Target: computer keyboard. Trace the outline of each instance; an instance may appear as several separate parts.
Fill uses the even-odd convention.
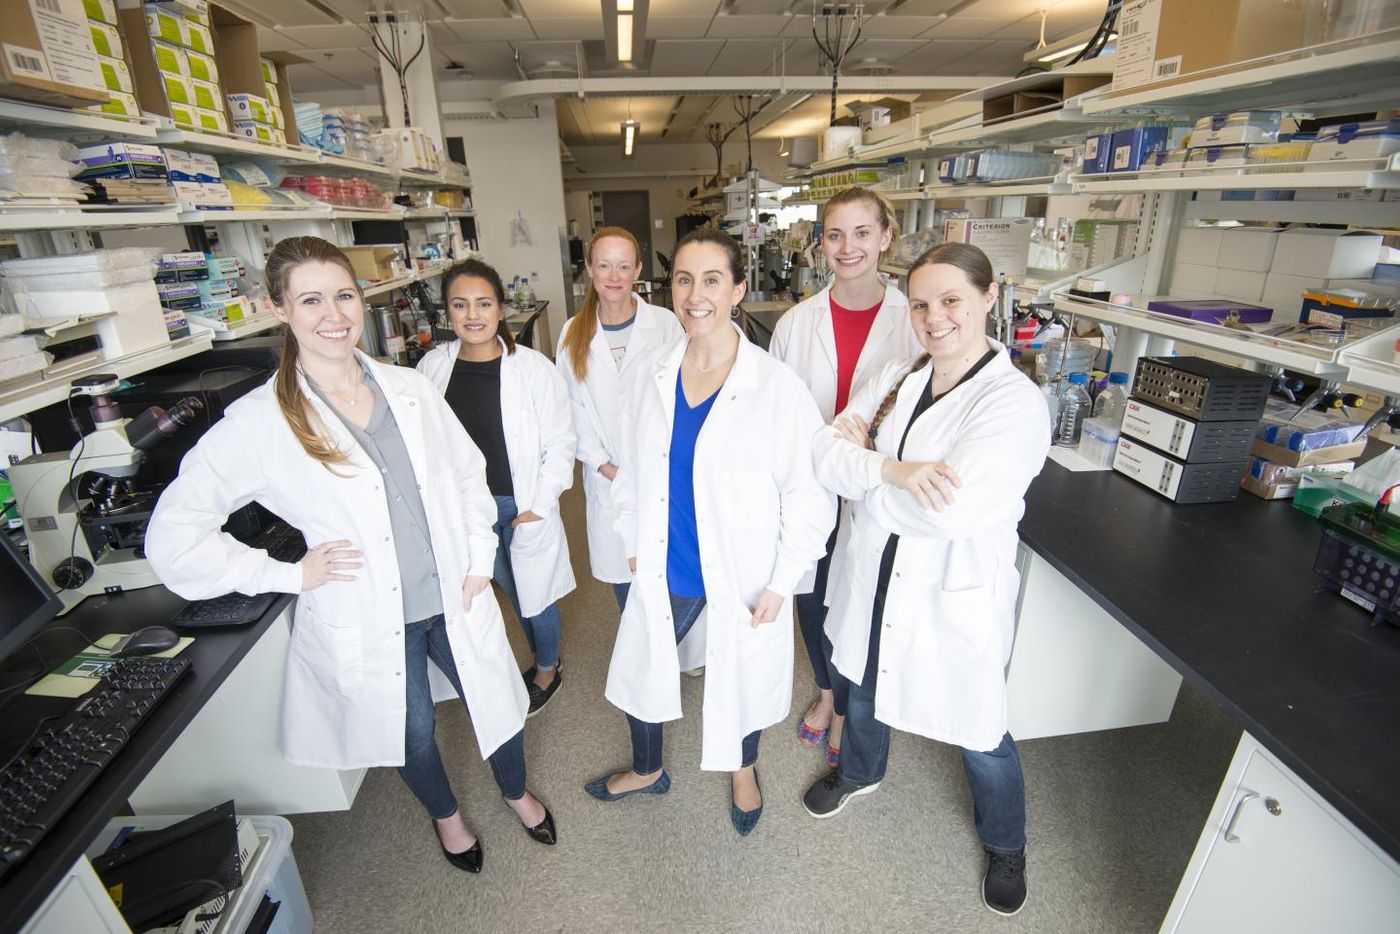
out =
[[[0,879],[18,865],[75,804],[102,771],[117,756],[133,734],[191,666],[188,659],[139,657],[114,660],[94,689],[80,699],[72,710],[42,726],[28,743],[0,769]]]
[[[270,608],[278,595],[274,594],[248,595],[233,593],[206,600],[192,601],[175,614],[171,622],[178,627],[190,628],[249,625],[258,621]],[[307,550],[305,539],[300,531],[280,520],[260,533],[249,543],[251,547],[265,550],[276,560],[291,563],[299,562]]]

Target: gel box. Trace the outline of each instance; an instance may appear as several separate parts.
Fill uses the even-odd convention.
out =
[[[1237,313],[1240,323],[1261,323],[1271,321],[1272,309],[1233,301],[1204,299],[1206,300],[1166,300],[1149,302],[1148,310],[1180,317],[1219,324],[1232,313]]]

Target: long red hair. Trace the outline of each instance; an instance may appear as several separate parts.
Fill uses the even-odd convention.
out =
[[[581,383],[587,379],[589,346],[598,329],[599,323],[598,307],[600,300],[593,286],[590,273],[584,300],[561,344],[561,348],[567,356],[576,379]],[[599,229],[590,239],[586,254],[586,262],[592,264],[594,247],[602,238],[613,237],[624,239],[631,243],[636,254],[638,268],[641,264],[641,248],[634,235],[623,227],[610,226]]]

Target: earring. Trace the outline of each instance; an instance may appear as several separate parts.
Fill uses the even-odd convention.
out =
[[[740,315],[740,310],[738,306],[732,306],[730,314],[731,319],[738,319]]]

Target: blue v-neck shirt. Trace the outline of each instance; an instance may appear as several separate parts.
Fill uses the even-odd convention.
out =
[[[693,408],[687,403],[679,371],[675,388],[675,403],[669,459],[669,511],[667,565],[668,588],[673,595],[689,597],[705,597],[701,566],[695,505],[693,472],[695,444],[719,390]]]

